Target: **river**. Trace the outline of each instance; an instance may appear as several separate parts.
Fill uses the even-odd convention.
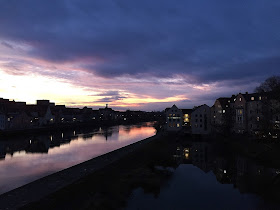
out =
[[[0,194],[1,194],[31,182],[45,176],[72,166],[101,155],[125,146],[154,135],[155,131],[152,122],[133,125],[124,125],[102,128],[71,130],[66,130],[59,132],[52,132],[42,135],[33,135],[10,138],[9,139],[5,138],[0,139]]]
[[[170,154],[166,152],[164,153],[167,159],[162,155],[160,159],[171,160],[176,163],[168,167],[157,165],[154,174],[159,174],[157,180],[162,180],[160,174],[169,174],[167,180],[159,182],[161,184],[152,184],[148,182],[141,187],[134,189],[131,195],[127,200],[126,209],[132,210],[141,209],[224,209],[280,209],[279,192],[280,192],[279,181],[280,168],[271,164],[263,164],[242,155],[232,150],[230,144],[211,142],[206,142],[194,140],[190,141],[184,141],[184,143],[174,143],[174,148]],[[172,144],[167,144],[170,148]]]

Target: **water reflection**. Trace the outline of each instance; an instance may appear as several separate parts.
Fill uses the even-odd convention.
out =
[[[235,152],[227,144],[210,142],[183,141],[174,143],[173,148],[168,155],[170,158],[170,163],[169,167],[173,167],[175,170],[164,185],[159,186],[154,190],[150,190],[148,194],[146,189],[138,188],[134,191],[127,204],[127,209],[207,209],[205,208],[216,209],[279,209],[280,185],[279,186],[280,176],[279,177],[280,169],[276,166],[262,164]],[[165,165],[162,169],[167,168],[170,173],[170,169]],[[159,164],[156,168],[162,168]]]
[[[146,138],[155,134],[155,129],[152,127],[154,123],[144,123],[139,125],[123,126],[117,126],[93,129],[89,128],[70,130],[65,130],[62,132],[55,132],[44,135],[26,136],[9,139],[0,140],[0,194],[52,173],[69,167],[85,161],[92,158]]]

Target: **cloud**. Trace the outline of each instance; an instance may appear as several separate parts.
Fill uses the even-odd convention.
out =
[[[128,97],[122,96],[115,96],[113,97],[106,97],[99,99],[95,100],[95,102],[114,102],[120,100],[122,100]]]
[[[14,47],[10,44],[4,41],[2,41],[1,44],[6,47],[10,49],[14,49]]]
[[[26,74],[33,73],[70,81],[75,85],[91,88],[97,93],[92,95],[103,97],[97,100],[101,102],[111,102],[121,100],[128,96],[124,92],[143,97],[148,96],[156,98],[163,98],[178,94],[192,96],[191,101],[181,102],[186,104],[195,103],[194,100],[201,100],[200,96],[209,96],[209,100],[220,94],[224,95],[231,94],[246,88],[253,90],[252,86],[271,75],[277,74],[280,68],[279,56],[280,40],[279,16],[280,4],[279,0],[272,0],[268,1],[256,0],[224,2],[219,0],[192,0],[188,1],[180,0],[171,1],[167,0],[141,1],[120,0],[98,1],[85,0],[81,1],[72,0],[64,1],[49,0],[48,2],[27,0],[18,1],[14,0],[6,1],[1,1],[0,13],[1,27],[0,35],[1,45],[0,67],[11,74]],[[206,92],[205,84],[218,89],[211,89],[212,93]],[[104,92],[104,86],[109,88]],[[201,91],[196,88],[204,87]]]
[[[120,95],[119,91],[108,91],[94,95],[92,96],[119,96]]]
[[[33,47],[27,53],[31,56],[38,57],[53,62],[73,62],[82,58],[88,58],[89,62],[80,66],[101,76],[108,77],[117,77],[121,75],[129,75],[133,77],[139,77],[143,72],[159,77],[168,77],[172,74],[178,73],[193,76],[200,82],[217,81],[233,77],[243,72],[242,65],[246,62],[248,66],[257,59],[271,58],[277,54],[280,43],[278,22],[276,21],[280,7],[279,2],[272,0],[265,4],[259,0],[255,1],[223,3],[217,0],[213,2],[205,1],[179,1],[173,2],[167,1],[144,1],[140,3],[128,1],[113,1],[99,2],[85,1],[81,2],[73,1],[67,1],[47,3],[40,1],[36,2],[32,1],[13,1],[3,2],[0,11],[2,22],[0,37],[26,43]],[[270,66],[274,69],[279,67],[279,63]],[[259,69],[254,73],[264,75]],[[231,66],[241,67],[233,70]]]

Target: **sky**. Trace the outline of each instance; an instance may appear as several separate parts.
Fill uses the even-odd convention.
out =
[[[212,106],[216,98],[227,97],[240,92],[253,92],[255,87],[272,75],[279,75],[280,63],[280,0],[237,0],[233,1],[217,0],[143,0],[139,1],[127,0],[47,0],[0,0],[0,97],[33,103],[38,99],[48,99],[58,104],[65,104],[70,107],[82,107],[86,106],[96,108],[102,107],[106,104],[117,110],[162,110],[175,104],[180,108],[191,108],[205,103]]]

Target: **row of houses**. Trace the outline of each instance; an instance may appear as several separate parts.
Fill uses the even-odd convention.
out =
[[[69,108],[64,105],[56,105],[48,100],[37,100],[37,104],[27,104],[24,102],[19,102],[11,101],[7,99],[0,98],[0,131],[7,130],[16,130],[29,129],[53,125],[58,124],[65,124],[81,122],[98,122],[102,121],[110,123],[123,122],[138,122],[150,120],[155,120],[163,114],[159,112],[154,112],[132,111],[128,110],[123,112],[113,110],[106,105],[106,107],[95,110],[91,108],[85,107],[81,109],[79,108]]]
[[[244,94],[240,93],[229,97],[217,98],[212,108],[205,104],[191,109],[180,109],[175,105],[165,110],[166,116],[166,127],[167,131],[178,131],[182,129],[188,130],[194,134],[226,133],[239,133],[243,134],[245,133],[257,135],[270,135],[277,139],[277,134],[280,128],[280,102],[273,97],[270,93],[256,93],[248,94],[247,92]]]

